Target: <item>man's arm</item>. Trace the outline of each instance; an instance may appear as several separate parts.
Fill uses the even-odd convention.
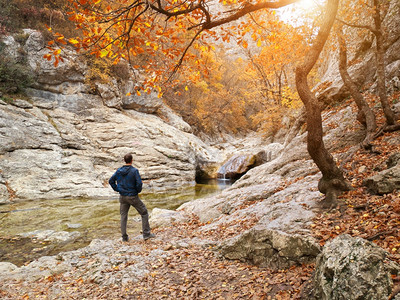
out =
[[[139,194],[142,190],[142,181],[138,170],[136,170],[135,174],[136,190]]]
[[[119,192],[118,189],[118,187],[116,183],[116,173],[114,173],[111,178],[110,178],[108,182],[109,182],[110,186],[112,187],[114,191]]]

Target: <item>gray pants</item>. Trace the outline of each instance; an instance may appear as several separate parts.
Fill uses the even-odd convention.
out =
[[[131,206],[135,208],[141,216],[142,220],[142,229],[143,237],[149,237],[150,233],[149,217],[147,209],[143,202],[140,200],[139,196],[123,196],[121,195],[119,199],[120,203],[121,226],[122,237],[128,237],[127,232],[127,227],[128,213]]]

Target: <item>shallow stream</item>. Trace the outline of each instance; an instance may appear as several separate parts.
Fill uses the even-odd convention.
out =
[[[2,205],[0,207],[0,261],[12,262],[18,266],[25,264],[39,257],[47,255],[54,255],[60,252],[77,249],[88,245],[93,238],[108,239],[118,239],[120,235],[120,222],[118,197],[111,199],[69,199],[47,200],[34,200]],[[176,209],[183,203],[219,192],[228,185],[223,182],[212,182],[205,184],[198,184],[182,189],[156,193],[143,193],[139,195],[150,211],[154,208]],[[65,241],[47,241],[33,237],[23,237],[28,233],[34,231],[43,232],[52,231],[55,236],[67,232],[79,232],[79,236]],[[131,208],[128,221],[128,233],[132,238],[140,234],[141,224],[140,218],[135,209]]]

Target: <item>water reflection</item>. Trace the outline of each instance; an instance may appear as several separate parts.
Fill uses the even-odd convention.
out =
[[[103,200],[95,199],[67,199],[30,201],[8,204],[0,206],[0,261],[8,261],[20,266],[25,263],[44,255],[54,255],[62,251],[72,250],[88,245],[93,238],[120,238],[120,221],[118,196],[112,199]],[[141,198],[150,210],[156,207],[170,209],[175,209],[185,202],[218,193],[230,185],[230,181],[224,182],[215,180],[193,186],[156,193],[142,193]],[[80,236],[70,241],[60,242],[38,240],[21,236],[23,233],[37,231],[54,231],[57,238],[57,232],[79,232]],[[141,224],[135,209],[131,209],[129,213],[128,232],[133,236],[140,234]]]
[[[213,188],[214,190],[221,191],[228,187],[230,187],[234,182],[235,181],[229,178],[219,178],[217,179],[210,179],[197,184],[195,188],[202,189],[204,188],[207,189]]]

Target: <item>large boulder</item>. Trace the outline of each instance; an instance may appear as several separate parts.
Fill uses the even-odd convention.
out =
[[[175,211],[166,209],[154,208],[151,213],[149,221],[152,228],[168,226],[172,225],[174,223],[182,223],[187,221],[190,219],[183,212]]]
[[[218,171],[218,178],[224,178],[237,179],[245,173],[250,169],[256,165],[257,159],[257,155],[247,154],[238,154],[240,155],[235,155],[231,158],[223,165],[222,165]]]
[[[252,150],[242,151],[231,156],[219,169],[217,173],[218,178],[235,179],[239,178],[248,171],[253,168],[260,165],[273,160],[278,157],[283,149],[283,145],[279,143],[271,143],[271,144],[259,146],[255,144],[253,149],[251,145],[247,145],[244,147],[248,147]]]
[[[267,229],[261,226],[256,226],[243,234],[223,242],[221,246],[221,255],[229,259],[236,259],[244,261],[249,261],[259,266],[277,269],[289,268],[290,266],[313,262],[320,251],[318,243],[310,236],[298,234],[290,234],[280,231]]]
[[[398,153],[391,156],[387,162],[388,169],[377,173],[377,174],[366,179],[365,179],[363,183],[368,189],[371,193],[381,195],[391,193],[397,189],[400,189],[400,167],[399,160],[400,162],[399,153]]]
[[[84,86],[85,76],[88,67],[86,62],[82,56],[76,56],[73,50],[65,49],[64,48],[63,59],[57,66],[54,65],[54,61],[52,60],[43,59],[43,55],[50,53],[47,48],[42,34],[37,31],[26,29],[25,33],[29,35],[25,45],[22,45],[27,57],[28,64],[34,73],[38,87],[42,89],[57,93],[65,94],[72,94],[84,92],[88,92],[88,88]]]
[[[370,242],[358,237],[352,237],[348,235],[341,235],[326,244],[317,259],[314,280],[314,296],[318,299],[324,300],[359,299],[366,299],[375,300],[388,299],[392,291],[393,284],[391,274],[400,272],[400,267],[393,262],[387,261],[387,253],[381,248]]]

